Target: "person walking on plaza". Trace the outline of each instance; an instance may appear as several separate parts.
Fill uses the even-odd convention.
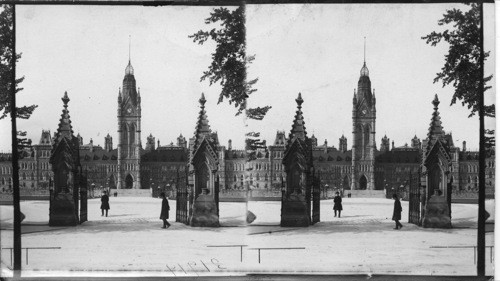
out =
[[[160,195],[160,196],[162,199],[162,206],[161,210],[160,219],[163,220],[163,227],[161,228],[167,228],[171,226],[171,225],[167,220],[169,217],[169,212],[170,208],[169,205],[168,200],[165,195],[166,194],[162,192]]]
[[[403,225],[399,222],[401,219],[401,215],[402,209],[401,204],[398,198],[397,194],[393,194],[393,196],[392,196],[395,201],[394,203],[394,207],[392,221],[393,219],[396,223],[396,227],[393,229],[399,229],[403,227]]]
[[[338,192],[336,192],[336,196],[334,198],[334,208],[333,206],[335,217],[337,216],[337,210],[338,212],[338,216],[340,219],[342,208],[342,199]]]
[[[109,202],[109,198],[106,191],[103,191],[103,194],[101,198],[101,207],[102,215],[100,216],[104,216],[104,210],[106,214],[106,218],[108,215],[108,210],[110,209]]]

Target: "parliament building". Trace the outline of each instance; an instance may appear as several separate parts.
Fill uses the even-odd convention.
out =
[[[319,173],[322,187],[325,191],[341,190],[393,190],[407,185],[411,175],[419,173],[422,160],[422,147],[427,142],[415,136],[405,145],[396,147],[387,136],[381,137],[380,147],[376,147],[376,100],[375,93],[372,89],[367,66],[365,61],[360,72],[357,89],[354,93],[352,108],[352,148],[347,147],[347,138],[343,135],[338,141],[338,148],[324,140],[321,145],[316,137],[312,135],[314,170]],[[88,184],[109,189],[149,189],[155,187],[175,188],[176,179],[182,174],[187,172],[187,163],[189,159],[189,146],[193,138],[188,140],[181,134],[174,143],[163,145],[150,133],[143,147],[141,140],[141,94],[137,88],[133,68],[129,60],[117,99],[118,141],[114,147],[113,138],[108,134],[104,139],[104,147],[94,144],[92,139],[86,144],[78,134],[82,170],[87,172]],[[230,139],[226,146],[218,143],[218,175],[221,193],[234,194],[246,189],[247,184],[254,195],[269,196],[279,194],[285,174],[282,162],[286,144],[288,139],[284,131],[277,131],[273,142],[257,152],[257,159],[247,163],[244,149],[234,149]],[[50,131],[42,130],[39,141],[23,151],[20,161],[20,178],[21,194],[29,194],[49,190],[53,176],[52,169],[49,162],[54,138]],[[445,138],[450,143],[452,159],[451,176],[454,196],[474,196],[478,187],[478,169],[479,153],[475,151],[468,151],[464,140],[461,147],[455,146],[450,132]],[[11,192],[12,180],[11,155],[3,152],[0,156],[0,191]],[[494,151],[490,151],[486,160],[486,192],[491,195],[494,191],[495,167]],[[218,142],[217,132],[212,137]],[[429,117],[432,112],[429,106]]]

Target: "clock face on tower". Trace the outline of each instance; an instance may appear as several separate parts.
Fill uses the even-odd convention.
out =
[[[132,108],[130,106],[127,110],[128,113],[131,113],[132,112]]]
[[[364,109],[361,111],[361,115],[364,116],[366,115],[367,111],[368,110]]]

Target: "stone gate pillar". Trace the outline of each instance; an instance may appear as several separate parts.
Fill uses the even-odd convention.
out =
[[[303,102],[300,92],[296,101],[298,105],[295,118],[285,151],[283,161],[285,167],[286,177],[286,186],[282,195],[281,221],[280,226],[305,227],[311,225],[311,190],[312,176],[310,172],[312,169],[312,144],[306,133],[301,108]]]
[[[451,159],[450,149],[452,145],[452,140],[450,135],[446,135],[442,127],[438,110],[439,101],[436,95],[433,101],[434,108],[426,144],[423,148],[423,165],[422,169],[424,173],[424,186],[426,186],[427,201],[425,205],[425,209],[422,224],[424,228],[451,228],[451,196],[448,196],[448,176],[450,172],[452,157]]]
[[[208,121],[204,107],[206,101],[203,94],[199,101],[201,108],[194,137],[190,141],[190,154],[189,165],[191,173],[192,190],[193,198],[192,212],[189,219],[190,225],[196,227],[219,227],[218,206],[216,200],[219,194],[214,194],[219,191],[214,188],[215,184],[215,174],[218,170],[219,160],[218,156],[219,146],[217,134],[212,132],[208,124]]]
[[[79,140],[73,134],[69,113],[67,109],[69,100],[66,91],[62,99],[64,106],[59,125],[56,135],[50,159],[54,175],[54,187],[50,197],[49,226],[74,226],[78,224],[79,220],[78,211],[79,185],[80,185],[78,169],[80,165],[79,156]]]

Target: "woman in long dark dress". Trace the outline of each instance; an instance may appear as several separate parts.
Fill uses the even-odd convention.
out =
[[[104,210],[106,214],[106,218],[108,215],[108,210],[110,209],[109,202],[109,198],[106,191],[103,191],[103,194],[101,198],[101,206],[102,216],[104,216]]]
[[[162,206],[161,211],[160,218],[163,222],[163,227],[161,228],[167,228],[171,226],[171,225],[167,220],[169,217],[169,205],[168,200],[165,195],[166,194],[162,192],[160,195],[161,198],[163,198],[162,202]]]
[[[342,208],[342,199],[339,194],[339,192],[336,192],[336,196],[334,198],[334,208],[333,206],[335,217],[337,216],[337,210],[338,212],[338,216],[340,219]]]
[[[402,209],[401,204],[398,198],[397,194],[393,194],[393,196],[392,196],[395,201],[394,203],[394,207],[392,221],[393,219],[396,223],[396,227],[393,229],[398,229],[403,227],[403,225],[399,222],[401,219],[401,215]]]

